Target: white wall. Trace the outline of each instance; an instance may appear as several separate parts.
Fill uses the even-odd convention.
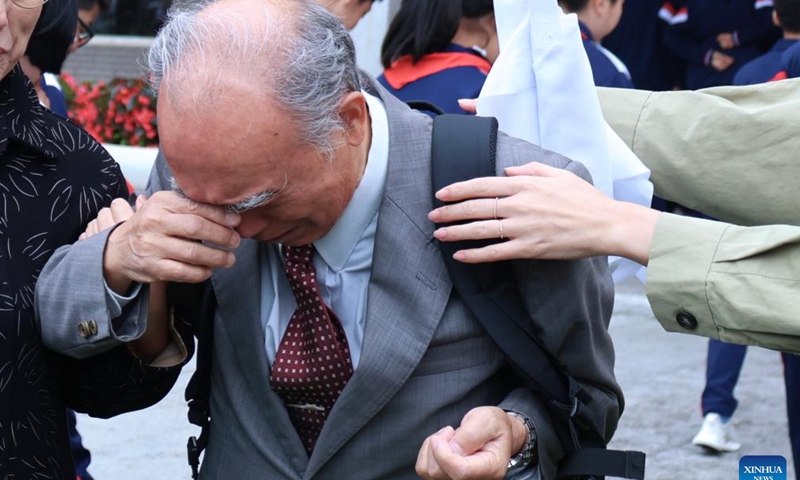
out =
[[[383,0],[374,2],[371,10],[351,32],[357,51],[357,57],[359,66],[374,76],[379,75],[383,69],[380,62],[380,49],[383,38],[393,15],[399,6],[401,0]]]

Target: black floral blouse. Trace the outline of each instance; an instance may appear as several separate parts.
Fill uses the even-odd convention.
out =
[[[68,440],[65,406],[102,418],[145,407],[161,399],[174,382],[179,370],[145,367],[122,347],[88,360],[73,360],[43,349],[34,310],[34,292],[37,279],[49,257],[60,246],[73,243],[101,208],[109,205],[113,198],[127,196],[126,186],[118,165],[94,139],[76,126],[41,107],[31,85],[18,67],[0,82],[0,480],[75,480]]]

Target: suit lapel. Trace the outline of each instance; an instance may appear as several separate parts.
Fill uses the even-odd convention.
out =
[[[285,458],[291,461],[305,458],[306,454],[302,444],[296,434],[281,400],[271,389],[269,379],[270,369],[264,346],[265,339],[261,319],[261,262],[258,243],[252,240],[243,240],[240,246],[234,251],[237,260],[233,267],[226,269],[217,269],[211,277],[218,304],[215,328],[225,329],[229,338],[235,343],[235,359],[239,364],[237,369],[259,403],[259,412],[253,412],[266,420],[269,427],[286,453]],[[305,469],[307,465],[293,462],[293,466],[299,473]]]
[[[430,175],[430,124],[381,89],[377,88],[385,102],[389,122],[389,165],[386,190],[379,213],[368,296],[367,317],[360,362],[353,376],[334,406],[318,441],[303,478],[312,478],[333,455],[386,405],[407,380],[425,353],[442,316],[450,295],[451,285],[438,248],[432,241],[433,225],[427,219],[427,213],[433,208]]]

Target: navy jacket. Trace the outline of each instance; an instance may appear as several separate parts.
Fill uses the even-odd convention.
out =
[[[793,45],[788,48],[782,55],[781,64],[781,70],[783,73],[783,78],[796,78],[800,77],[800,41],[796,41]]]
[[[595,86],[625,88],[633,88],[633,84],[628,76],[620,70],[598,44],[594,40],[590,31],[582,22],[579,22],[583,44],[587,54],[592,70]]]
[[[620,22],[613,32],[602,40],[602,45],[622,60],[630,71],[632,82],[636,88],[655,91],[669,90],[683,85],[685,62],[670,52],[663,43],[663,37],[672,13],[663,9],[663,0],[626,0]]]
[[[782,69],[783,55],[789,48],[798,43],[797,40],[780,39],[775,44],[771,50],[765,54],[749,62],[740,68],[734,78],[733,85],[749,85],[767,82],[773,79]]]
[[[466,114],[458,105],[457,100],[467,98],[477,98],[479,95],[491,66],[489,62],[476,51],[451,43],[444,51],[423,56],[418,62],[414,63],[409,55],[402,57],[396,61],[378,77],[378,81],[391,93],[402,101],[426,101],[434,104],[447,113]]]
[[[676,11],[665,34],[665,43],[670,50],[687,61],[686,88],[693,89],[732,84],[735,73],[744,65],[765,52],[779,36],[779,31],[772,22],[772,0],[688,0],[685,5]],[[734,65],[719,73],[711,65],[711,58],[714,51],[719,51],[735,58]],[[736,46],[729,50],[723,50],[718,44],[716,38],[721,33],[732,33]]]

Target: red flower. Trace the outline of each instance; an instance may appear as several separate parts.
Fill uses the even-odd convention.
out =
[[[132,145],[149,146],[158,145],[156,113],[156,98],[146,87],[145,81],[138,79],[115,79],[109,82],[79,82],[65,73],[62,77],[64,91],[68,104],[71,119],[100,141]]]

